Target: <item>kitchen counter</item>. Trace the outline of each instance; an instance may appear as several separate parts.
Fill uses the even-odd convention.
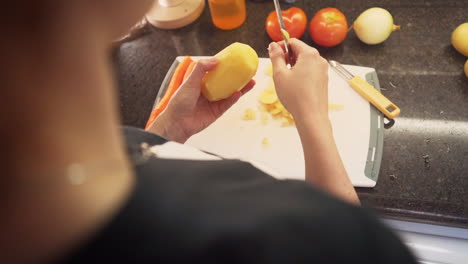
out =
[[[326,7],[336,7],[346,14],[349,24],[364,10],[375,5],[385,8],[393,14],[395,22],[403,28],[396,32],[383,44],[371,47],[360,42],[352,31],[343,44],[333,48],[318,48],[323,57],[344,63],[376,68],[383,92],[401,108],[402,112],[391,129],[385,130],[383,156],[379,179],[375,188],[357,188],[358,193],[364,206],[372,208],[382,217],[468,228],[468,80],[463,73],[463,64],[467,60],[450,46],[450,34],[457,25],[468,21],[468,0],[401,1],[397,0],[375,1],[366,0],[352,1],[345,0],[327,1],[301,0],[294,5],[305,9],[309,20],[318,9]],[[274,8],[272,2],[254,3],[248,1],[248,19],[240,28],[230,31],[217,30],[211,22],[208,7],[196,22],[182,29],[168,31],[146,26],[139,37],[123,44],[115,51],[113,59],[118,82],[122,124],[141,127],[145,125],[161,83],[175,57],[181,55],[212,55],[231,43],[237,41],[249,44],[255,49],[260,57],[268,57],[267,47],[270,40],[264,29],[265,18]],[[306,43],[315,46],[307,33],[302,38]],[[283,3],[284,10],[290,6]]]

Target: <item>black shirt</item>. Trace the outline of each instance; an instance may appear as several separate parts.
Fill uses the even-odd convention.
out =
[[[127,202],[111,221],[64,261],[70,263],[256,263],[416,263],[407,249],[394,234],[374,217],[361,208],[353,206],[331,197],[306,182],[294,180],[278,180],[256,169],[250,164],[234,160],[212,161],[192,161],[168,160],[152,157],[141,164],[135,164],[137,183]],[[130,155],[135,158],[142,142],[154,145],[167,142],[162,138],[135,128],[125,128],[124,133],[128,143]]]

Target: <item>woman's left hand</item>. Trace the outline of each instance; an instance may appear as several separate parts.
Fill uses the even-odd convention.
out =
[[[243,89],[235,93],[228,98],[223,100],[212,102],[208,101],[201,93],[201,85],[202,79],[206,72],[214,69],[218,62],[215,58],[199,60],[190,75],[173,96],[167,107],[148,129],[150,131],[175,142],[183,143],[193,135],[203,130],[215,121],[235,103],[238,101],[241,96],[253,88],[255,81],[251,80]]]

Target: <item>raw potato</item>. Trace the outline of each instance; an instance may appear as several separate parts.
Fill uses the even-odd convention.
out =
[[[256,119],[256,115],[255,111],[249,108],[250,109],[246,109],[243,119],[246,120],[254,120]]]
[[[282,126],[288,126],[294,124],[294,120],[292,116],[286,109],[279,100],[279,99],[273,86],[267,89],[260,94],[259,100],[262,105],[261,110],[266,112],[270,114],[277,119],[281,119]],[[267,116],[265,117],[262,112],[262,120],[267,121]]]
[[[273,91],[264,91],[260,96],[259,100],[260,100],[261,103],[266,104],[272,104],[279,100],[275,92]]]
[[[274,119],[280,119],[282,126],[287,126],[296,124],[293,117],[282,104],[277,96],[273,81],[271,81],[271,86],[263,91],[259,96],[259,101],[262,105],[258,108],[261,112],[261,120],[265,123],[268,119],[268,112]],[[344,105],[334,104],[329,104],[328,106],[329,110],[340,110],[344,109]]]
[[[289,32],[283,29],[281,29],[281,32],[285,40],[288,41],[290,40],[290,34],[288,33]]]
[[[462,54],[467,57],[468,57],[468,22],[460,25],[454,30],[451,36],[451,42],[455,49]]]
[[[333,104],[329,104],[328,107],[329,110],[341,110],[345,107],[343,105]]]
[[[216,101],[228,98],[234,93],[242,89],[252,78],[256,73],[258,67],[259,61],[257,53],[250,46],[241,43],[235,42],[224,49],[214,56],[219,60],[219,62],[215,69],[205,74],[202,80],[202,95],[210,101]]]

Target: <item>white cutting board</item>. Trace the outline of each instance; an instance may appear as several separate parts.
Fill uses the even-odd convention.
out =
[[[255,78],[256,85],[250,92],[245,95],[219,119],[203,131],[191,137],[186,144],[211,153],[230,159],[240,159],[249,162],[273,176],[282,179],[292,179],[305,180],[305,166],[303,158],[303,152],[299,136],[295,126],[282,127],[280,120],[269,119],[266,123],[261,121],[258,98],[260,93],[271,86],[271,77],[266,73],[270,65],[270,59],[261,58]],[[347,172],[354,186],[367,187],[374,187],[376,182],[365,176],[364,172],[369,152],[369,142],[371,131],[371,105],[358,94],[341,78],[330,68],[329,73],[329,103],[344,105],[342,110],[330,110],[329,116],[332,124],[334,136],[338,149]],[[364,78],[367,73],[376,71],[372,68],[344,65],[353,74]],[[247,121],[242,118],[247,108],[254,109],[257,113],[257,120]],[[262,143],[263,138],[267,138],[270,143],[266,148]],[[375,149],[371,156],[374,160]],[[203,57],[191,57],[195,60]]]

